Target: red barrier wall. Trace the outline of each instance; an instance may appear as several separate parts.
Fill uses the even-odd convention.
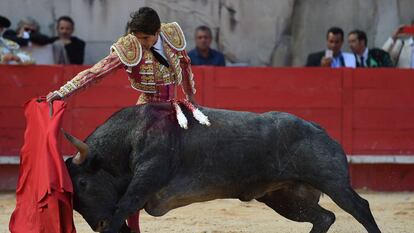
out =
[[[335,69],[313,68],[245,68],[194,67],[197,90],[196,98],[200,104],[212,107],[259,112],[272,111],[286,111],[320,124],[345,147],[347,154],[360,155],[414,155],[414,70],[378,69]],[[22,144],[23,134],[25,126],[22,106],[27,100],[36,96],[45,95],[50,91],[56,89],[86,67],[78,66],[0,66],[0,155],[17,155]],[[64,121],[64,129],[81,138],[85,137],[115,111],[126,106],[134,105],[139,94],[130,87],[124,71],[119,70],[86,91],[72,97],[68,101],[69,106]],[[367,177],[368,165],[350,167],[353,177],[359,177],[354,183],[358,188],[369,183],[371,187],[386,190],[389,185],[378,183],[375,176]],[[396,179],[402,181],[397,188],[414,190],[414,184],[408,180],[414,178],[413,165],[406,165],[404,177]],[[63,154],[74,153],[70,145],[63,142]],[[386,167],[379,169],[394,169],[382,164]]]

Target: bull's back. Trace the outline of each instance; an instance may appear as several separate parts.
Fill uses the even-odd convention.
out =
[[[240,179],[248,181],[255,182],[263,178],[276,177],[286,162],[286,149],[312,131],[313,126],[305,121],[290,114],[279,112],[272,112],[260,114],[245,112],[211,109],[206,108],[201,110],[209,117],[211,124],[210,128],[199,124],[194,120],[190,120],[189,130],[182,130],[181,139],[181,157],[183,166],[182,171],[198,176],[202,176],[206,179],[215,182],[222,180],[228,182],[240,182]]]

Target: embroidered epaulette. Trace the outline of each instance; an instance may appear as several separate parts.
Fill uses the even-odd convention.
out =
[[[111,46],[111,51],[115,51],[116,53],[119,57],[122,63],[126,65],[127,66],[136,66],[140,61],[142,57],[142,48],[138,40],[134,35],[130,34],[127,35],[118,39],[118,41]]]
[[[184,50],[186,46],[186,42],[184,34],[181,28],[178,23],[174,22],[171,23],[161,24],[161,35],[172,48],[178,51],[182,51]]]

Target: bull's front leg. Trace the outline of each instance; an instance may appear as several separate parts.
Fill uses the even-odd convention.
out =
[[[128,217],[143,208],[148,199],[164,185],[165,186],[168,175],[168,169],[163,161],[159,161],[155,155],[151,160],[143,163],[138,166],[132,179],[125,193],[119,201],[116,209],[112,217],[108,227],[103,233],[117,233]]]

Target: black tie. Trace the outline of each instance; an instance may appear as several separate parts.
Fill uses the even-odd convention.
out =
[[[365,67],[364,62],[364,57],[362,56],[360,56],[360,67],[363,67],[361,68]]]
[[[168,62],[162,55],[158,53],[154,47],[151,47],[150,49],[157,61],[160,62],[160,63],[168,68],[169,67],[169,63]]]

